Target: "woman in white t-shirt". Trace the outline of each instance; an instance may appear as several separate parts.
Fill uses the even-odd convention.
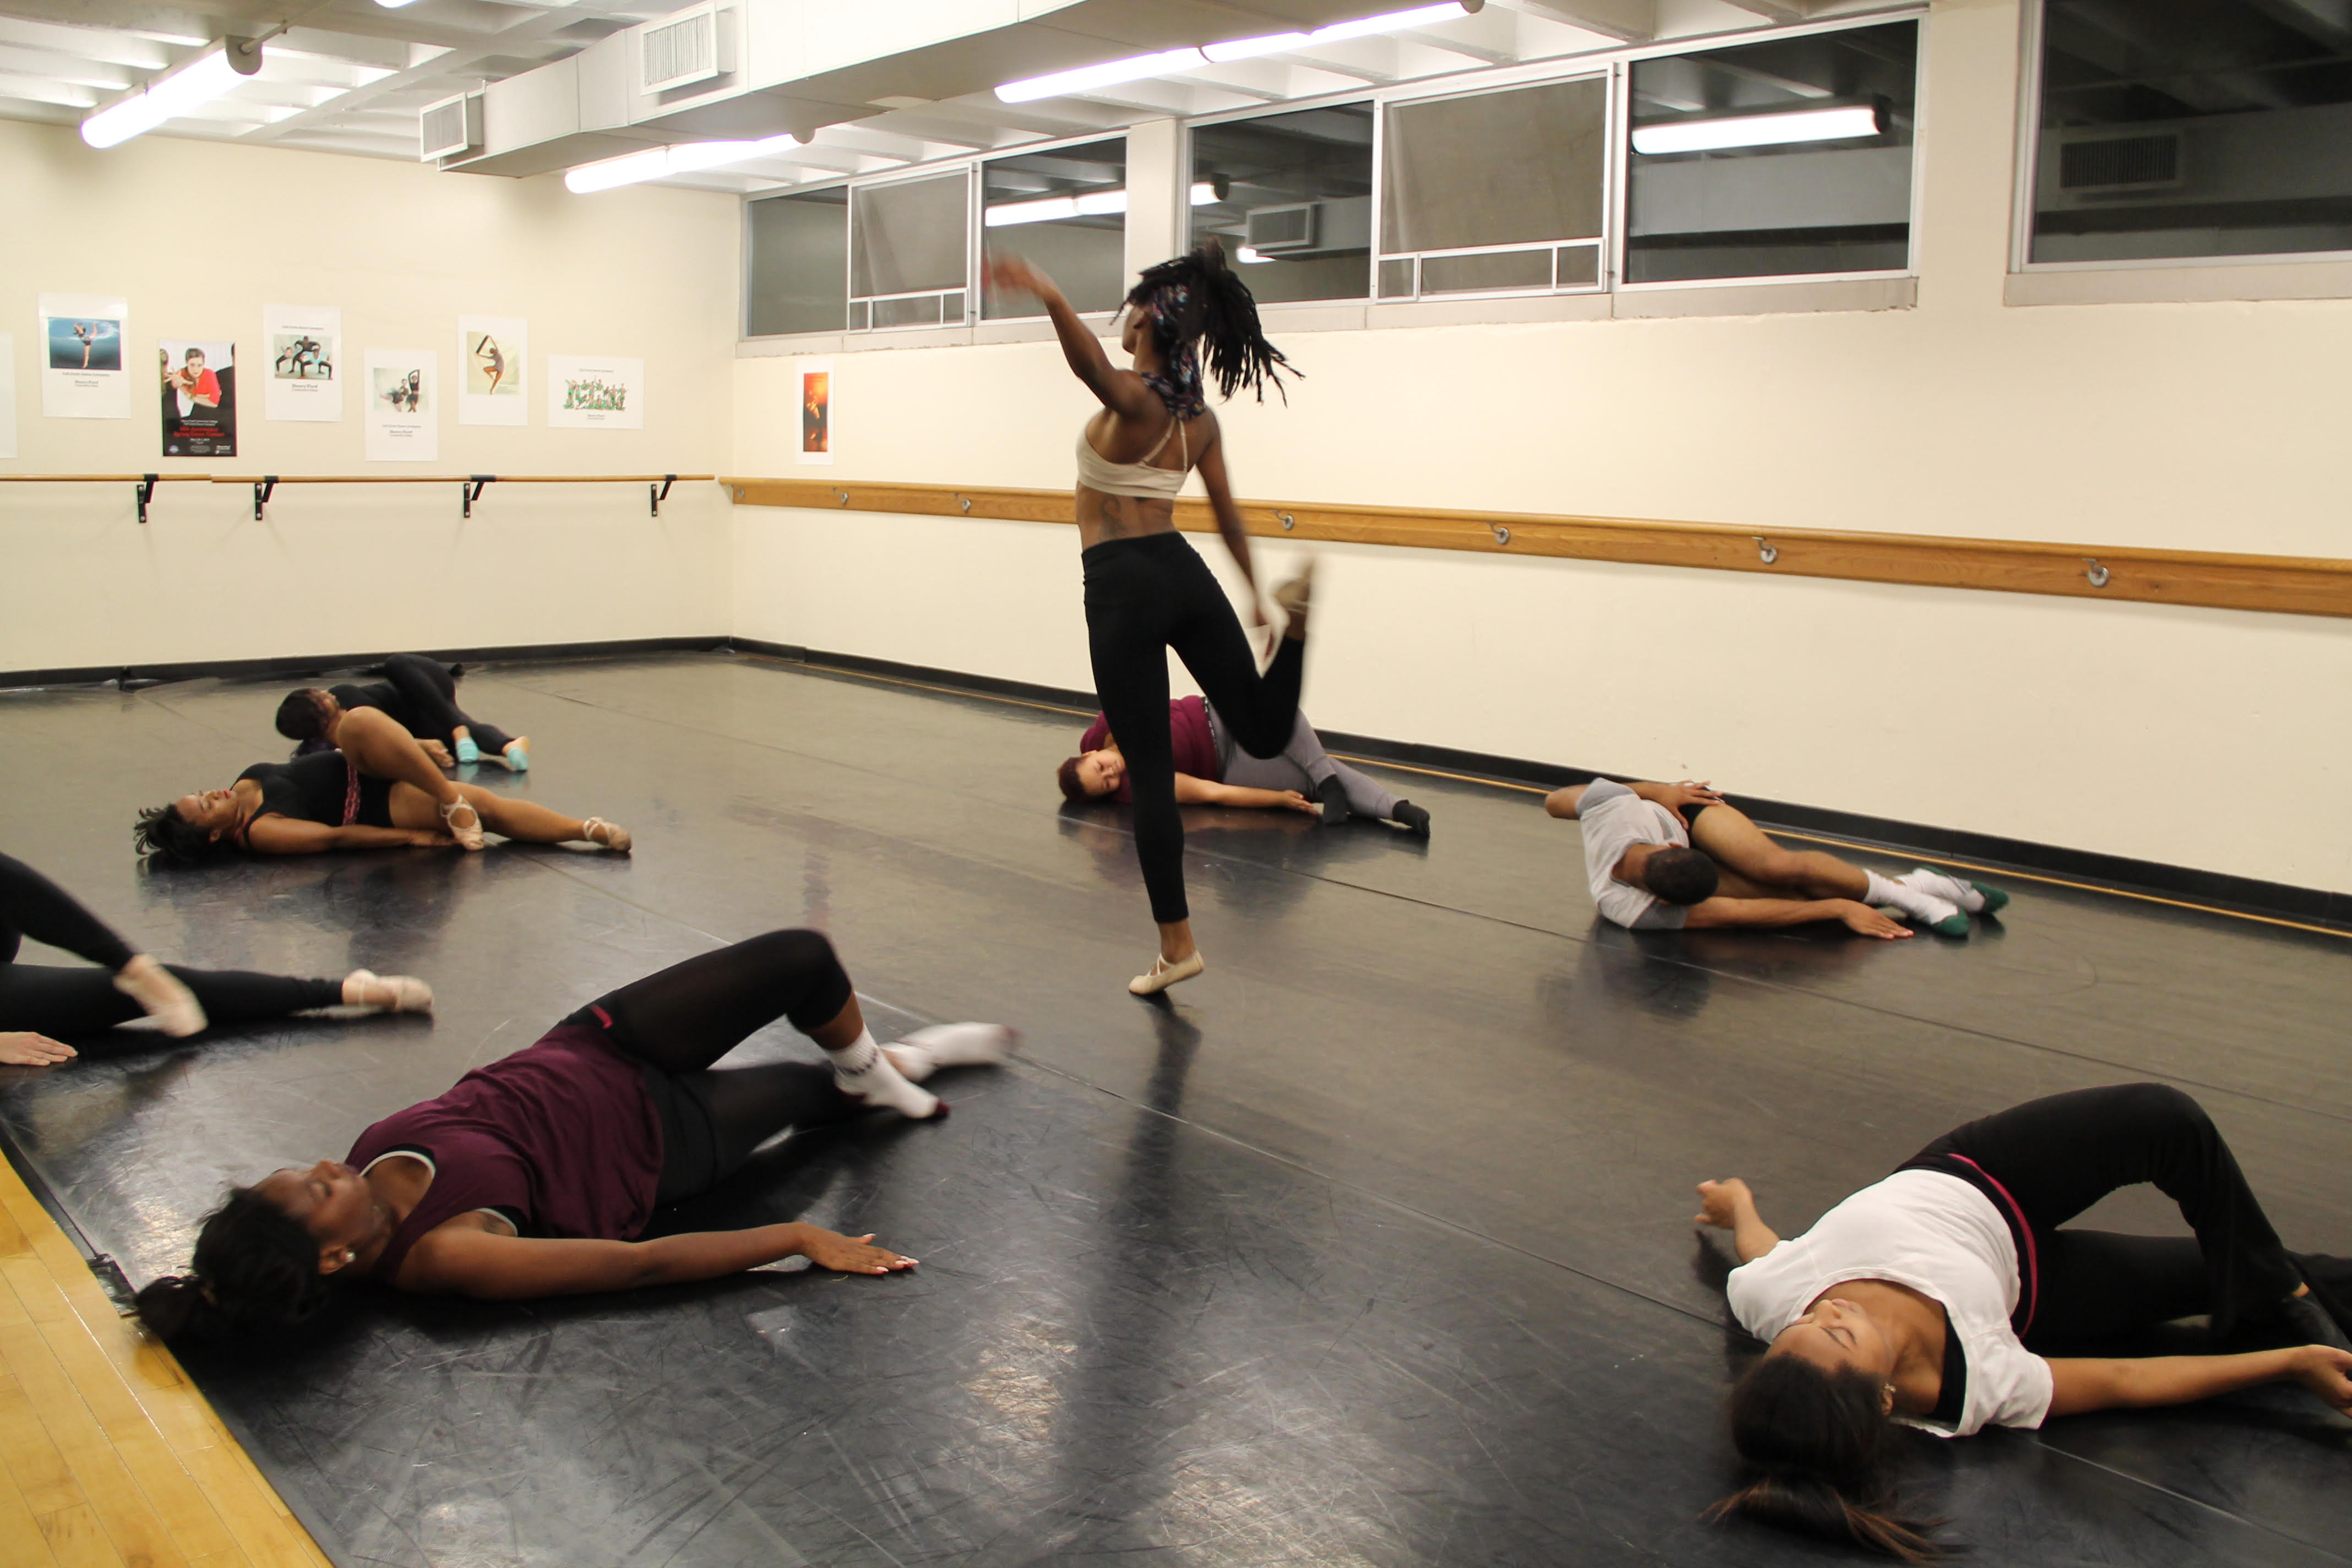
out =
[[[2336,1409],[2352,1415],[2352,1344],[2276,1237],[2226,1144],[2201,1107],[2177,1088],[2146,1082],[2053,1095],[1967,1124],[1937,1139],[1890,1176],[1839,1203],[1803,1235],[1785,1241],[1763,1225],[1748,1185],[1736,1178],[1702,1184],[1700,1223],[1731,1230],[1741,1264],[1727,1279],[1728,1302],[1740,1325],[1771,1348],[1737,1384],[1729,1403],[1734,1441],[1755,1475],[1717,1510],[1829,1536],[1916,1563],[1937,1555],[1922,1523],[1901,1513],[1892,1479],[1894,1422],[1958,1437],[1993,1425],[2037,1428],[2046,1416],[2189,1402],[2267,1382],[2298,1380]],[[2250,1326],[2305,1342],[2250,1354],[2043,1359],[2026,1344],[2094,1341],[2205,1312],[2218,1338]],[[2114,1189],[2150,1182],[2178,1204],[2195,1237],[2127,1236],[2062,1227]]]

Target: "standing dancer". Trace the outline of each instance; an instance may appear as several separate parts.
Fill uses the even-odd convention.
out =
[[[1223,540],[1251,588],[1254,616],[1263,624],[1246,532],[1230,489],[1217,417],[1205,408],[1200,345],[1223,396],[1278,381],[1286,359],[1262,336],[1253,297],[1213,242],[1147,270],[1129,295],[1120,343],[1133,368],[1120,371],[1050,279],[1018,257],[992,260],[988,272],[994,287],[1036,296],[1052,321],[1071,370],[1104,406],[1081,431],[1076,500],[1093,674],[1111,729],[1125,740],[1136,847],[1160,933],[1160,953],[1150,971],[1129,983],[1131,994],[1150,996],[1205,969],[1191,930],[1181,868],[1182,837],[1169,726],[1166,648],[1174,648],[1245,752],[1261,758],[1279,755],[1293,735],[1301,683],[1311,566],[1274,594],[1289,618],[1271,663],[1261,677],[1242,626],[1215,576],[1174,528],[1174,500],[1197,462]]]

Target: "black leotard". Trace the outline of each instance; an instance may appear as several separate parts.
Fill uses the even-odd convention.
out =
[[[257,816],[275,814],[331,826],[360,825],[390,828],[393,825],[389,811],[389,794],[392,781],[358,773],[341,752],[331,750],[308,754],[289,763],[261,763],[239,774],[239,782],[253,780],[261,787],[262,804]]]

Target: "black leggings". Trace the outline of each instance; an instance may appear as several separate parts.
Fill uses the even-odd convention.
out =
[[[616,1046],[647,1068],[647,1090],[664,1121],[666,1150],[656,1201],[666,1205],[707,1189],[740,1167],[759,1146],[787,1128],[805,1128],[844,1119],[862,1109],[837,1089],[830,1067],[798,1062],[769,1063],[712,1071],[710,1065],[781,1016],[806,1034],[835,1019],[854,1000],[851,983],[825,936],[810,930],[782,930],[685,961],[608,994],[565,1020],[566,1024],[604,1024]]]
[[[30,1031],[58,1037],[96,1033],[143,1016],[140,1004],[113,986],[112,977],[137,952],[55,883],[20,861],[0,854],[0,1029]],[[164,966],[189,988],[214,1024],[277,1018],[297,1011],[336,1005],[341,1002],[340,983],[240,973]],[[29,938],[89,960],[97,969],[42,966],[14,963],[23,939]]]
[[[413,733],[455,746],[454,730],[460,725],[467,728],[474,742],[486,755],[500,755],[513,738],[500,729],[468,717],[456,703],[456,682],[447,667],[434,659],[413,654],[396,654],[385,658],[383,668],[387,681],[394,689]]]
[[[1125,757],[1131,795],[1134,837],[1155,921],[1165,925],[1189,918],[1181,865],[1183,833],[1176,802],[1165,648],[1174,648],[1237,744],[1254,757],[1278,756],[1292,738],[1303,674],[1303,643],[1285,637],[1262,677],[1230,601],[1206,564],[1180,533],[1170,531],[1102,542],[1083,552],[1085,603],[1097,700]]]
[[[2029,1333],[2036,1341],[2101,1339],[2198,1313],[2210,1313],[2217,1335],[2265,1314],[2303,1282],[2222,1138],[2201,1106],[2176,1087],[2141,1083],[2079,1090],[2037,1100],[1958,1127],[1930,1144],[1913,1163],[1955,1153],[1975,1163],[2014,1199],[2030,1228],[2039,1264],[2038,1299]],[[2114,1190],[2150,1183],[2178,1204],[2195,1237],[2141,1237],[2061,1227]]]

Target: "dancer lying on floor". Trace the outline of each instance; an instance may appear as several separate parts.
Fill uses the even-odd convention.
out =
[[[1707,784],[1595,782],[1554,790],[1544,802],[1550,816],[1580,819],[1590,889],[1599,912],[1616,924],[1633,929],[1777,927],[1834,920],[1861,934],[1895,940],[1912,934],[1876,907],[1890,906],[1940,934],[1964,938],[1969,931],[1968,914],[1992,913],[2009,903],[2007,892],[1923,868],[1892,880],[1822,852],[1785,850]]]
[[[1362,773],[1329,756],[1303,712],[1297,716],[1289,743],[1276,757],[1258,759],[1239,749],[1216,710],[1198,696],[1171,700],[1169,714],[1177,804],[1290,809],[1319,814],[1323,824],[1333,826],[1356,815],[1394,822],[1426,838],[1431,831],[1428,811],[1390,793]],[[1131,799],[1125,758],[1104,714],[1098,713],[1081,740],[1081,754],[1066,759],[1056,771],[1057,782],[1066,799],[1076,804],[1106,798],[1125,802]]]
[[[1728,1276],[1729,1306],[1744,1330],[1771,1347],[1733,1389],[1729,1408],[1735,1446],[1759,1476],[1718,1510],[1829,1536],[1916,1562],[1936,1554],[1919,1522],[1904,1516],[1893,1480],[1894,1421],[1961,1437],[1991,1425],[2033,1428],[2052,1415],[2188,1403],[2270,1382],[2299,1382],[2335,1409],[2352,1415],[2352,1344],[2279,1240],[2221,1136],[2197,1101],[2172,1087],[2143,1082],[2049,1096],[1969,1123],[1937,1139],[1887,1178],[1844,1199],[1801,1236],[1783,1240],[1766,1226],[1746,1184],[1736,1179],[1702,1183],[1700,1223],[1731,1231],[1741,1265]],[[2245,1327],[2294,1343],[2252,1353],[2045,1360],[2027,1346],[2092,1342],[2208,1313],[2217,1339]],[[2111,1191],[2149,1182],[2178,1204],[2195,1237],[2131,1236],[2063,1227]]]
[[[344,712],[363,708],[383,711],[413,734],[439,766],[478,763],[486,755],[516,773],[529,770],[529,741],[469,717],[457,706],[455,683],[459,669],[418,654],[394,654],[383,662],[385,680],[366,685],[344,684],[327,689],[305,688],[288,693],[275,717],[278,732],[299,742],[296,757],[337,745],[336,730]]]
[[[341,750],[314,752],[284,763],[261,763],[245,771],[232,786],[184,795],[162,807],[142,809],[134,831],[137,849],[189,864],[240,850],[284,855],[455,843],[470,851],[485,847],[484,831],[538,844],[587,841],[625,855],[633,843],[627,831],[599,817],[574,820],[531,802],[500,797],[484,787],[448,781],[410,734],[386,714],[371,708],[343,711],[335,729]]]
[[[714,1187],[778,1132],[835,1122],[877,1105],[919,1120],[946,1110],[919,1082],[938,1068],[997,1063],[1008,1054],[1013,1036],[999,1025],[961,1024],[924,1028],[894,1047],[877,1047],[866,1027],[850,982],[824,936],[811,931],[777,931],[688,960],[607,994],[566,1017],[528,1048],[469,1073],[443,1096],[393,1114],[362,1132],[345,1162],[284,1169],[239,1189],[202,1223],[189,1274],[160,1278],[137,1294],[140,1317],[166,1339],[289,1327],[316,1314],[339,1279],[369,1279],[406,1291],[514,1300],[709,1279],[801,1255],[836,1271],[880,1274],[915,1267],[915,1259],[803,1223],[635,1239],[656,1210]],[[789,1062],[714,1069],[713,1063],[781,1016],[823,1047],[830,1065]]]
[[[421,980],[355,971],[340,982],[164,965],[137,950],[47,878],[13,858],[0,854],[0,1065],[49,1066],[78,1055],[65,1038],[95,1034],[145,1015],[154,1016],[166,1035],[183,1037],[201,1032],[211,1023],[244,1023],[340,1005],[394,1011],[430,1011],[433,994]],[[15,961],[26,938],[71,952],[100,967],[90,969],[25,964]]]
[[[1152,969],[1129,982],[1130,993],[1151,995],[1205,969],[1190,926],[1173,758],[1162,718],[1169,700],[1166,649],[1173,648],[1250,754],[1272,758],[1288,742],[1297,721],[1311,580],[1304,572],[1273,595],[1289,616],[1273,658],[1262,675],[1225,591],[1174,525],[1174,501],[1196,462],[1221,534],[1262,619],[1246,529],[1231,492],[1220,422],[1206,407],[1202,357],[1223,396],[1278,381],[1284,356],[1263,336],[1253,296],[1214,242],[1148,269],[1128,297],[1120,343],[1131,366],[1114,367],[1096,334],[1047,277],[1017,257],[992,259],[988,277],[996,289],[1035,296],[1053,322],[1070,370],[1101,405],[1083,426],[1076,447],[1076,515],[1082,549],[1085,608],[1096,689],[1112,726],[1127,737],[1126,774],[1133,792],[1132,833],[1160,943]]]

